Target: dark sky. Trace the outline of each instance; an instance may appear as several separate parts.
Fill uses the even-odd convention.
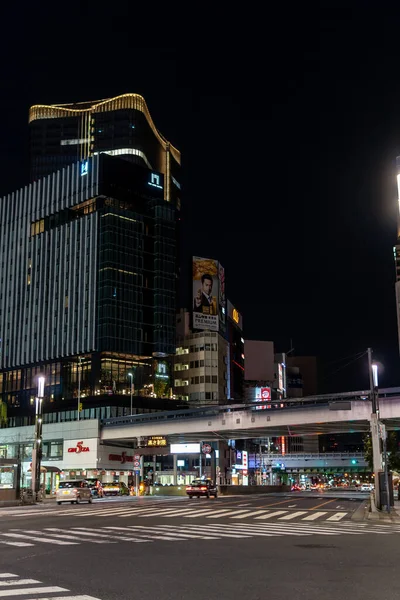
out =
[[[294,10],[290,3],[261,15],[241,4],[241,12],[196,6],[197,15],[140,14],[119,8],[91,13],[86,2],[60,8],[34,7],[21,24],[18,7],[3,20],[0,110],[0,195],[26,184],[27,174],[28,109],[31,104],[94,100],[128,92],[142,93],[158,129],[182,151],[183,195],[183,253],[218,258],[225,267],[228,296],[243,314],[246,338],[275,340],[277,351],[289,351],[292,339],[296,354],[314,354],[321,358],[323,390],[359,389],[368,385],[366,358],[342,369],[350,360],[339,361],[371,346],[384,367],[381,386],[400,385],[392,247],[396,240],[397,201],[395,159],[400,152],[400,12],[394,3],[362,2],[306,3]],[[176,46],[160,46],[162,40],[176,42]]]

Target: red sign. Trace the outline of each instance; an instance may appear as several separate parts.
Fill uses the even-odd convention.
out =
[[[86,446],[83,446],[83,441],[78,441],[76,447],[72,447],[68,448],[68,453],[76,453],[89,452],[90,450],[90,448]]]
[[[124,464],[128,462],[133,462],[134,459],[133,456],[129,456],[126,452],[122,452],[121,454],[110,454],[109,457],[109,461],[118,461],[122,464]]]
[[[265,388],[261,388],[261,396],[262,400],[267,400],[267,401],[271,400],[271,389],[268,387],[263,387]]]
[[[248,467],[248,453],[247,451],[243,451],[242,456],[242,461],[243,471],[247,471]]]
[[[135,456],[134,454],[134,459],[135,461],[139,461],[140,459],[140,455],[136,454]]]
[[[203,444],[202,447],[202,453],[206,454],[210,454],[212,450],[212,448],[210,444]]]

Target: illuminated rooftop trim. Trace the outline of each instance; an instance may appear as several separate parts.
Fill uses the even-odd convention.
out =
[[[147,105],[143,97],[137,94],[129,93],[111,98],[97,101],[72,104],[58,105],[35,105],[29,108],[29,123],[35,120],[42,119],[56,118],[72,116],[77,114],[106,112],[121,109],[133,109],[141,111],[145,116],[153,132],[166,151],[167,147],[179,165],[181,161],[180,151],[167,141],[157,129],[150,115]]]

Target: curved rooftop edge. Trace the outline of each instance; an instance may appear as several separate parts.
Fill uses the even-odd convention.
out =
[[[141,111],[145,116],[153,132],[166,151],[167,147],[179,165],[181,162],[181,156],[180,151],[171,144],[157,129],[152,119],[145,100],[140,94],[128,93],[111,98],[102,100],[72,104],[50,105],[33,105],[29,110],[29,123],[38,119],[44,119],[66,117],[78,114],[104,112],[121,109],[133,109]]]

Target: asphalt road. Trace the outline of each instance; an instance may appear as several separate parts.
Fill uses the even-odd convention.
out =
[[[323,497],[319,494],[310,496],[225,498],[205,500],[135,498],[75,506],[55,506],[50,504],[14,509],[0,509],[0,599],[17,598],[23,600],[67,599],[82,600],[166,600],[179,598],[235,600],[245,596],[247,600],[287,600],[293,597],[301,599],[354,600],[398,599],[397,577],[400,536],[400,526],[353,522],[347,515],[338,520],[329,521],[329,517],[341,512],[350,513],[359,506],[361,499]],[[298,504],[290,509],[284,502]],[[334,500],[321,507],[323,501]],[[264,518],[272,512],[276,516]]]

